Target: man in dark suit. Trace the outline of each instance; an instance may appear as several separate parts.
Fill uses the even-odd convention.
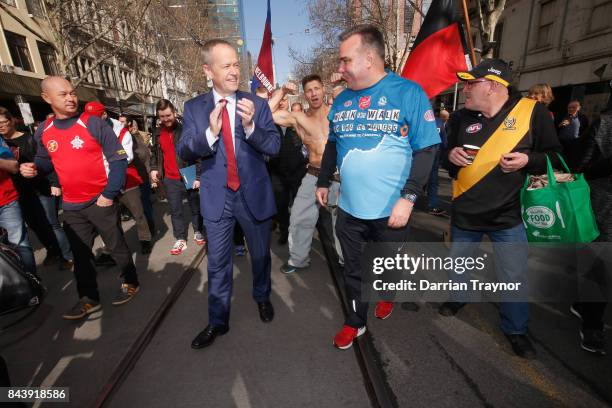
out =
[[[233,278],[232,253],[231,249],[234,226],[237,220],[244,232],[251,257],[253,279],[253,296],[258,305],[261,320],[268,323],[273,319],[274,311],[269,299],[271,288],[270,272],[271,268],[270,241],[271,217],[277,212],[271,184],[266,168],[264,155],[272,156],[278,153],[280,146],[280,137],[273,121],[271,112],[265,100],[250,94],[238,91],[240,80],[240,63],[235,50],[227,41],[216,39],[206,42],[203,47],[204,71],[213,83],[213,91],[197,97],[185,103],[183,135],[178,145],[178,153],[184,160],[193,161],[201,158],[201,209],[208,236],[209,325],[192,341],[192,348],[202,348],[211,345],[216,337],[228,331]]]

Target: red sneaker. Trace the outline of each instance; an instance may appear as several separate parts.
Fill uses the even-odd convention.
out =
[[[337,333],[333,340],[334,346],[342,350],[347,349],[351,347],[354,339],[362,335],[366,332],[366,327],[364,326],[359,329],[344,325],[342,329]]]
[[[393,302],[380,301],[376,304],[375,313],[375,317],[379,319],[384,320],[388,318],[392,313],[393,312],[394,304]]]
[[[187,249],[187,245],[185,240],[177,240],[174,245],[170,251],[171,255],[178,255],[180,254]]]

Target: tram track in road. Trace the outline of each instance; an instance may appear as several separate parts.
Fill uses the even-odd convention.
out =
[[[187,286],[203,260],[207,253],[207,246],[205,245],[198,252],[192,261],[173,286],[160,305],[153,314],[140,334],[133,343],[126,354],[117,365],[99,393],[96,398],[93,407],[100,408],[108,406],[114,395],[129,375],[131,371],[144,352],[171,309]]]
[[[152,315],[144,328],[119,362],[97,395],[92,407],[99,408],[110,406],[112,400],[128,377],[133,369],[144,353],[171,310],[191,280],[207,253],[205,245],[196,255],[192,261],[173,286],[162,302]],[[369,398],[372,407],[381,408],[390,408],[398,406],[397,400],[386,379],[379,354],[374,346],[371,333],[369,331],[354,343],[353,351],[362,377],[364,387]],[[321,223],[318,230],[330,273],[339,298],[343,312],[346,316],[346,306],[342,272],[336,256],[332,238]]]
[[[370,331],[366,331],[366,333],[354,342],[352,348],[362,375],[365,389],[370,399],[371,406],[377,408],[394,408],[398,407],[397,399],[387,381],[380,356],[373,343],[372,335]],[[326,257],[331,277],[339,297],[344,316],[347,312],[347,307],[346,296],[343,283],[343,273],[336,254],[333,241],[333,236],[331,236],[331,223],[330,216],[325,211],[321,211],[318,226],[319,237]],[[329,220],[328,224],[329,228],[325,228],[325,219]]]

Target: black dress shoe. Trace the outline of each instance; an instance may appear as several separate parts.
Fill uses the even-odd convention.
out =
[[[267,323],[272,321],[274,317],[274,309],[271,303],[272,302],[267,301],[265,302],[258,302],[258,304],[259,314],[262,321]]]
[[[466,303],[458,302],[445,302],[439,307],[438,311],[440,315],[447,316],[452,316],[456,315],[459,310],[464,307]]]
[[[536,356],[536,351],[528,337],[524,334],[514,334],[510,335],[506,334],[506,336],[511,345],[513,350],[516,355],[522,358],[529,359],[534,359]]]
[[[225,334],[229,331],[229,327],[225,326],[214,326],[208,325],[203,331],[199,333],[193,341],[192,340],[191,347],[194,349],[200,349],[211,345],[214,341],[217,336],[220,336]]]

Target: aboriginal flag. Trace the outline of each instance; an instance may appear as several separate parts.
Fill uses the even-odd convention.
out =
[[[272,45],[271,22],[270,0],[267,0],[267,16],[265,24],[263,38],[257,62],[251,84],[251,92],[254,93],[259,86],[264,86],[268,91],[268,93],[272,93],[275,88],[272,57]]]
[[[456,71],[470,71],[471,65],[461,22],[461,14],[455,0],[433,0],[418,34],[403,70],[402,77],[412,80],[420,84],[430,99],[458,81]]]

